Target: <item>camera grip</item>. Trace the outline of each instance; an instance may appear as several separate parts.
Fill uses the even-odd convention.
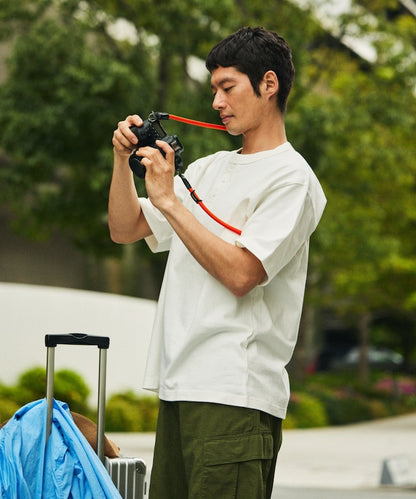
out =
[[[129,158],[129,164],[130,168],[135,175],[142,179],[146,178],[145,177],[146,170],[145,166],[141,163],[141,157],[137,156],[135,152],[133,152],[133,153]]]

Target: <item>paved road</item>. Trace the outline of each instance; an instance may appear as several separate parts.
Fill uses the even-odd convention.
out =
[[[283,436],[283,444],[278,459],[273,499],[405,499],[416,498],[416,413],[410,415],[385,419],[374,422],[335,427],[299,430],[285,430]],[[108,435],[120,446],[123,455],[142,457],[150,470],[153,454],[154,434],[117,433]],[[408,465],[406,472],[400,476],[400,487],[379,487],[383,462],[396,456],[402,457]]]
[[[273,499],[414,499],[416,496],[416,489],[401,490],[399,489],[382,489],[378,488],[370,490],[361,490],[353,489],[351,490],[316,488],[309,489],[305,488],[290,488],[284,487],[282,488],[277,488],[273,493]]]

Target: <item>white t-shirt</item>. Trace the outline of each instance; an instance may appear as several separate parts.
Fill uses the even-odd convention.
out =
[[[218,217],[243,231],[240,236],[216,223],[193,201],[179,177],[175,177],[175,190],[178,197],[203,225],[224,240],[249,250],[261,261],[267,274],[267,280],[239,299],[203,269],[189,252],[160,212],[145,198],[140,199],[143,212],[154,234],[145,240],[153,251],[170,251],[160,294],[145,373],[144,388],[158,392],[161,399],[169,401],[205,401],[259,409],[281,418],[285,418],[290,392],[286,366],[292,355],[296,342],[303,300],[307,269],[309,237],[316,227],[324,209],[326,200],[318,180],[304,159],[287,142],[273,150],[244,155],[236,151],[222,151],[192,163],[186,171],[187,178],[207,207]]]

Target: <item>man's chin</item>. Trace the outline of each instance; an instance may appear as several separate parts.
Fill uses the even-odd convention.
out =
[[[230,135],[235,136],[241,135],[243,133],[238,129],[234,128],[231,126],[226,126],[226,130]]]

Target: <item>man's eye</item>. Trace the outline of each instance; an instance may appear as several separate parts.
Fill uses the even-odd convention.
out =
[[[228,93],[233,87],[231,86],[232,87],[228,87],[223,90]]]

